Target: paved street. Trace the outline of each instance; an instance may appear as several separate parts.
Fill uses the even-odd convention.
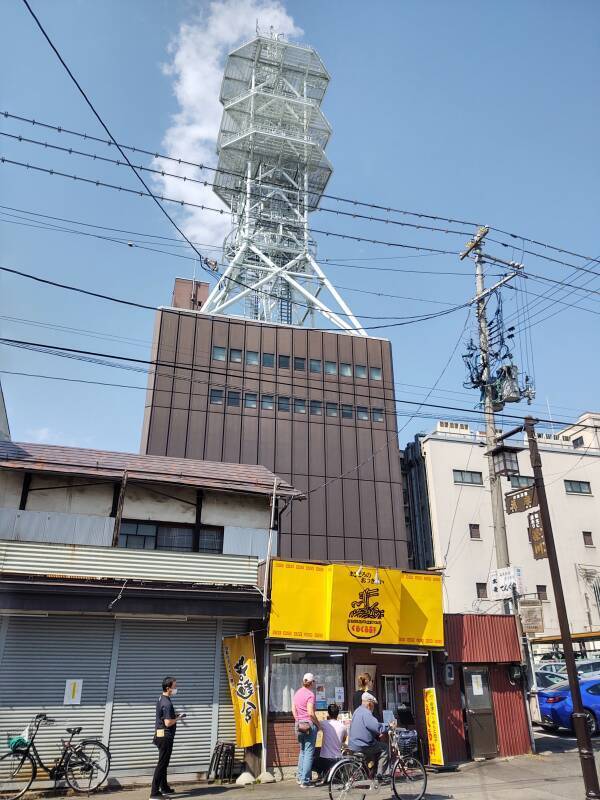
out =
[[[566,735],[536,734],[538,754],[534,756],[526,756],[465,764],[455,773],[429,774],[427,797],[433,800],[474,800],[479,797],[488,800],[547,800],[577,800],[584,797],[579,761],[574,738]],[[323,788],[301,790],[292,779],[274,784],[248,787],[180,784],[177,788],[177,797],[186,800],[201,797],[217,798],[229,794],[233,800],[242,793],[250,800],[277,800],[282,797],[312,800],[325,800],[329,793]],[[148,800],[149,786],[139,788],[125,789],[117,792],[106,791],[101,794],[102,800]],[[595,739],[596,761],[600,761],[600,740]],[[387,800],[388,795],[386,791],[380,795]]]

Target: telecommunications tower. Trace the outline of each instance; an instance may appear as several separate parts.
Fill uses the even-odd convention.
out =
[[[316,209],[333,170],[324,152],[332,129],[320,108],[329,81],[329,75],[315,49],[283,41],[281,37],[258,35],[255,39],[232,52],[226,62],[220,97],[223,113],[217,145],[219,159],[213,189],[232,212],[232,228],[224,243],[225,270],[203,306],[202,313],[242,317],[271,323],[314,327],[317,313],[325,318],[324,323],[350,334],[366,337],[366,332],[316,261],[316,244],[310,235],[309,213]]]

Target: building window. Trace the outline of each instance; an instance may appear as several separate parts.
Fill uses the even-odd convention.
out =
[[[306,400],[301,398],[294,398],[294,413],[299,414],[306,414]]]
[[[163,550],[181,552],[200,552],[223,553],[223,527],[202,526],[197,534],[195,526],[144,521],[122,520],[119,535],[119,546],[126,549]]]
[[[586,494],[591,495],[591,486],[590,482],[582,481],[564,480],[565,488],[567,493],[582,494]]]
[[[269,711],[276,713],[291,713],[293,694],[297,686],[301,686],[303,675],[310,671],[317,676],[319,685],[323,687],[323,696],[326,700],[317,699],[317,710],[322,710],[322,704],[326,705],[336,695],[336,687],[344,687],[346,671],[344,652],[336,652],[334,644],[331,651],[327,653],[290,651],[275,648],[271,653],[270,687],[269,696]],[[340,703],[344,708],[348,708],[348,697],[345,703]]]
[[[244,397],[244,402],[245,408],[256,409],[257,405],[258,397],[256,393],[246,393]]]
[[[516,489],[519,488],[527,488],[533,485],[535,479],[531,476],[519,475],[511,475],[510,478],[511,487]]]
[[[283,412],[290,412],[290,397],[280,396],[278,398],[278,411]]]
[[[487,583],[483,582],[476,582],[476,587],[477,599],[488,599]]]
[[[290,365],[290,356],[288,355],[281,355],[281,353],[278,357],[278,367],[281,369],[289,369]]]
[[[356,406],[356,416],[358,420],[363,420],[369,421],[369,408],[361,406]]]
[[[229,358],[230,362],[237,363],[242,363],[243,351],[240,349],[230,348],[229,354]]]
[[[259,353],[256,351],[246,351],[245,360],[246,365],[251,366],[259,366]]]
[[[381,408],[373,408],[372,411],[372,421],[375,422],[384,422],[384,410]]]
[[[327,402],[326,405],[326,416],[331,417],[338,417],[338,407],[337,403]]]
[[[273,353],[268,353],[264,352],[262,356],[262,363],[263,367],[273,368],[275,364],[275,357]]]
[[[227,405],[233,407],[240,407],[241,393],[238,391],[229,391],[227,395]]]
[[[583,436],[578,436],[572,440],[572,444],[574,448],[581,448],[584,444],[584,440]]]
[[[339,368],[339,375],[346,377],[352,377],[352,365],[348,363],[340,363]]]
[[[480,525],[475,523],[469,523],[469,530],[470,538],[472,539],[481,540],[480,529]]]
[[[306,368],[306,359],[302,357],[294,357],[294,370],[299,371],[304,371]]]
[[[212,359],[218,361],[222,361],[222,362],[226,361],[227,351],[225,347],[213,346],[212,349]]]
[[[309,361],[309,369],[310,373],[319,374],[321,373],[322,363],[320,359],[314,359],[310,358]]]
[[[220,389],[212,389],[211,387],[210,391],[209,400],[211,404],[215,404],[222,405],[224,397],[224,391]]]
[[[274,399],[273,395],[262,395],[261,400],[261,406],[262,410],[274,410]]]
[[[337,375],[337,363],[333,361],[325,361],[324,366],[324,371],[326,375]]]
[[[370,379],[378,381],[382,380],[382,369],[379,367],[370,367],[369,374],[370,372]]]
[[[537,585],[536,590],[537,596],[540,601],[548,601],[547,589],[547,585]]]
[[[592,531],[584,531],[582,532],[583,536],[584,545],[587,547],[594,547]]]
[[[460,484],[483,485],[483,480],[481,472],[453,469],[453,475],[454,483]]]
[[[365,365],[355,365],[354,369],[354,373],[356,378],[361,378],[366,379],[367,377],[367,369]]]
[[[341,407],[341,418],[352,419],[353,417],[353,409],[352,405],[342,404]]]
[[[318,400],[310,400],[310,415],[321,416],[322,414],[322,402]]]

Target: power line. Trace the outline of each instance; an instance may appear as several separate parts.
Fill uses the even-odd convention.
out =
[[[182,370],[186,372],[204,372],[220,374],[215,370],[174,362],[145,359],[60,346],[53,346],[42,343],[4,338],[0,338],[0,344],[26,349],[34,349],[38,352],[63,357],[72,357],[81,356],[89,358],[108,358],[117,361],[140,365],[166,367],[173,370]],[[393,403],[407,405],[418,405],[423,407],[438,408],[448,411],[456,411],[460,413],[482,415],[481,411],[470,409],[420,401],[401,400],[394,398]],[[576,426],[583,428],[598,430],[600,426],[591,425],[577,422],[558,420],[550,420],[539,418],[538,423],[568,427]],[[504,413],[499,415],[503,418],[523,421],[525,417]],[[247,387],[239,385],[224,386],[240,392]],[[336,388],[336,393],[355,395],[357,391],[351,392]],[[284,385],[301,385],[296,381],[292,383],[284,382],[278,379],[276,383]],[[181,380],[182,378],[171,375],[173,379]],[[302,387],[310,389],[309,385]],[[254,385],[251,390],[256,391]]]

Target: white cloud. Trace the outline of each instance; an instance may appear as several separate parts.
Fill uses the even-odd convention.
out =
[[[228,53],[238,45],[253,38],[256,32],[257,20],[261,31],[267,32],[273,26],[274,32],[298,38],[302,33],[279,0],[212,0],[193,20],[182,23],[169,48],[169,62],[163,67],[164,72],[173,79],[173,91],[180,106],[163,138],[163,148],[167,155],[212,166],[217,164],[216,144],[222,111],[219,95],[224,63]],[[182,208],[179,219],[187,236],[199,242],[220,245],[230,226],[230,216],[198,209]],[[159,191],[166,196],[217,208],[225,208],[211,188],[183,182],[166,176],[158,176],[155,183]],[[195,178],[211,180],[213,173],[186,166],[179,168],[171,162],[158,159],[159,168]]]
[[[55,434],[47,427],[42,427],[38,428],[30,429],[26,430],[27,440],[33,443],[49,443],[56,439]]]

